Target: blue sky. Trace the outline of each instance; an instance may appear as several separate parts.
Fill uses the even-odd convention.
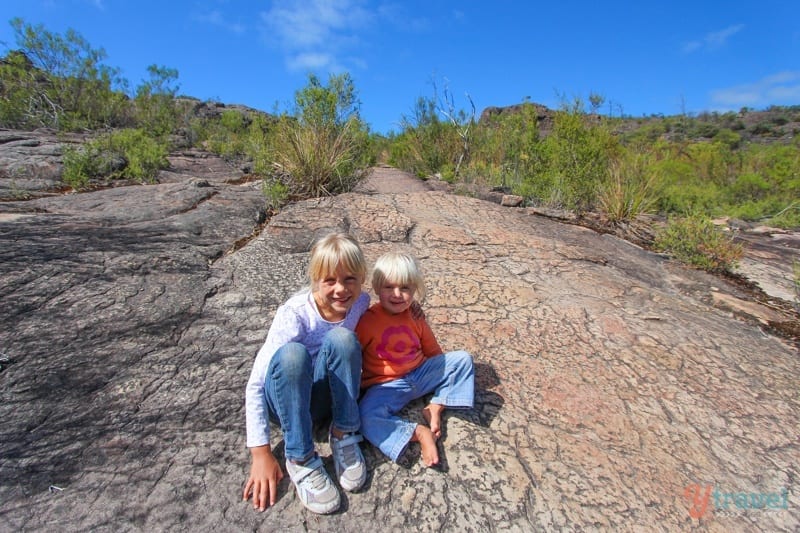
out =
[[[607,100],[600,112],[635,116],[723,110],[800,104],[800,2],[793,0],[593,1],[583,0],[537,1],[339,0],[2,0],[0,7],[0,40],[3,52],[16,44],[9,21],[16,16],[62,34],[70,27],[107,54],[106,64],[120,69],[133,88],[146,77],[147,65],[155,64],[178,69],[180,93],[230,104],[242,104],[266,111],[286,108],[312,71],[327,79],[328,73],[350,72],[358,89],[363,117],[376,132],[398,131],[401,118],[410,114],[417,98],[448,87],[458,108],[469,109],[468,93],[479,113],[486,107],[516,104],[526,98],[556,109],[562,99],[599,94]]]

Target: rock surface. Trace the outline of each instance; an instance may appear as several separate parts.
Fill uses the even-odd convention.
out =
[[[0,388],[0,530],[354,531],[367,529],[441,531],[621,530],[796,531],[800,528],[798,481],[800,458],[800,360],[795,346],[715,306],[714,293],[744,299],[738,288],[680,266],[619,239],[488,202],[426,189],[409,192],[410,177],[383,168],[359,192],[289,205],[258,232],[264,202],[257,186],[188,164],[165,183],[0,204],[1,359]],[[477,364],[476,409],[446,413],[442,470],[423,469],[414,445],[400,466],[365,445],[370,474],[364,491],[345,495],[341,511],[326,517],[305,512],[285,477],[276,506],[258,514],[240,497],[250,460],[244,444],[243,387],[277,306],[304,283],[309,244],[331,230],[349,230],[362,242],[370,263],[389,248],[404,248],[419,256],[428,281],[427,315],[444,349],[469,349]],[[734,504],[739,495],[785,495],[786,509],[740,509]],[[692,485],[715,490],[702,517],[690,517]],[[420,402],[408,407],[407,416],[421,421]],[[318,448],[332,470],[323,430]]]

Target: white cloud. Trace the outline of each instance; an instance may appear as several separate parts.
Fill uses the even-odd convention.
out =
[[[274,0],[270,9],[261,13],[262,30],[267,38],[287,55],[287,66],[293,70],[313,68],[339,68],[337,56],[360,42],[359,32],[365,30],[374,21],[375,15],[366,8],[364,0]]]
[[[737,109],[743,107],[762,107],[770,105],[783,105],[796,104],[800,99],[800,71],[782,71],[751,83],[715,90],[710,93],[711,100],[713,105],[728,109]]]
[[[301,53],[287,59],[287,66],[292,70],[309,70],[328,69],[333,66],[335,61],[334,57],[329,54],[308,52],[309,53]]]
[[[730,38],[744,29],[744,24],[737,24],[728,27],[722,30],[708,33],[701,39],[688,42],[683,46],[684,53],[691,53],[701,49],[712,50],[725,46]]]
[[[207,23],[224,29],[237,34],[245,33],[246,29],[244,25],[227,21],[222,13],[217,10],[213,10],[207,13],[195,16],[195,19],[201,22]]]
[[[417,14],[413,16],[409,14],[406,6],[396,3],[383,3],[377,9],[377,14],[381,24],[387,24],[402,31],[416,33],[424,33],[428,32],[432,29],[433,25],[432,21],[425,17]]]
[[[707,45],[712,48],[724,46],[729,38],[741,31],[745,26],[741,24],[737,24],[716,32],[709,33],[704,39]]]

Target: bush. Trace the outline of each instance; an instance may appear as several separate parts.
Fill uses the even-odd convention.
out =
[[[65,148],[62,180],[73,189],[85,188],[94,179],[129,179],[140,182],[153,181],[159,170],[169,165],[167,158],[168,146],[166,142],[160,139],[150,137],[143,129],[124,129],[100,137],[87,143],[81,148]]]
[[[735,132],[730,129],[724,128],[717,132],[714,136],[714,141],[719,142],[727,146],[732,150],[739,148],[741,144],[741,136]]]
[[[429,98],[420,97],[417,100],[411,117],[403,116],[403,132],[394,138],[390,148],[390,163],[419,177],[426,177],[443,171],[448,165],[454,169],[458,155],[461,151],[458,133],[455,125],[439,119],[435,97]]]
[[[537,148],[540,142],[537,107],[526,102],[515,112],[505,113],[492,117],[483,124],[479,123],[474,135],[474,144],[470,165],[466,175],[473,176],[479,175],[491,185],[505,188],[516,189],[526,180],[533,180],[536,166]]]
[[[148,68],[150,79],[142,83],[137,89],[134,104],[136,120],[138,126],[145,129],[153,135],[168,135],[177,129],[179,111],[175,98],[178,88],[176,81],[178,77],[177,70],[150,64]]]
[[[710,272],[730,272],[736,266],[744,251],[742,246],[734,242],[733,237],[726,234],[714,225],[709,218],[699,215],[692,215],[684,218],[674,218],[670,220],[665,228],[657,233],[654,245],[659,250],[666,252],[682,262],[689,264]]]
[[[526,179],[530,191],[536,196],[536,200],[544,203],[581,211],[592,208],[597,199],[598,188],[607,175],[609,162],[617,156],[620,148],[618,142],[604,125],[588,122],[578,108],[560,110],[555,114],[552,131],[541,143],[536,144],[536,150],[532,157],[532,173]]]
[[[262,191],[265,196],[267,209],[274,210],[278,209],[287,203],[289,196],[289,189],[285,184],[274,176],[262,180]]]
[[[742,204],[756,200],[761,200],[767,195],[771,188],[770,184],[766,180],[762,175],[755,173],[745,173],[736,177],[734,181],[726,188],[725,192],[726,200],[732,204]]]
[[[111,153],[122,157],[128,164],[113,176],[143,182],[148,181],[152,182],[160,169],[168,167],[167,155],[169,150],[167,141],[152,137],[142,129],[124,129],[113,133],[107,137],[107,150]]]
[[[90,179],[98,174],[95,162],[95,149],[91,144],[81,148],[68,147],[64,149],[63,162],[62,181],[73,189],[78,190],[85,188],[89,183]]]

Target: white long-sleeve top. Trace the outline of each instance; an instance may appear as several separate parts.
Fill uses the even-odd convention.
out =
[[[254,447],[269,444],[269,420],[266,401],[265,384],[266,375],[270,360],[279,348],[290,342],[299,342],[305,346],[312,358],[312,368],[325,334],[338,326],[353,330],[361,317],[369,306],[370,300],[368,294],[362,292],[343,320],[336,322],[329,322],[320,315],[309,289],[293,296],[278,308],[270,328],[265,342],[258,352],[246,388],[245,395],[247,446]]]

